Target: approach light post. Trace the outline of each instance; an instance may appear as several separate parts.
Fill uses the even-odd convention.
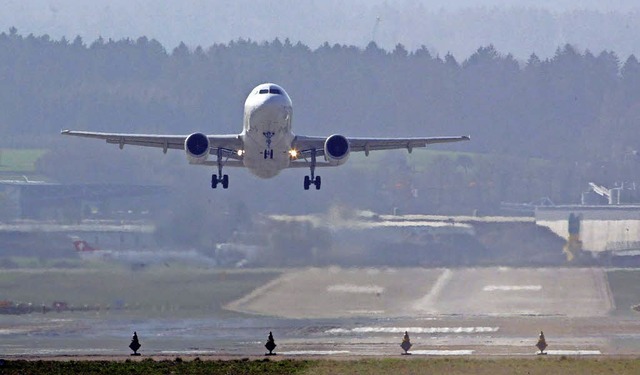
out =
[[[265,347],[269,352],[264,355],[277,355],[273,351],[276,347],[275,341],[273,337],[272,333],[270,330],[267,342],[265,345]]]
[[[401,347],[404,351],[405,352],[400,354],[404,355],[412,355],[408,351],[412,346],[409,335],[408,336],[408,331],[405,331],[403,339],[401,344],[400,345]]]
[[[536,345],[536,346],[539,350],[538,355],[544,355],[548,354],[544,352],[548,345],[547,345],[543,331],[541,331],[539,337],[538,341]]]
[[[140,356],[141,354],[137,352],[140,349],[141,345],[138,338],[137,333],[135,330],[130,344],[129,347],[134,353],[131,354],[131,356]]]

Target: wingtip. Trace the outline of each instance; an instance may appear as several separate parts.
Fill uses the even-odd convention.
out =
[[[469,135],[467,135],[462,137],[464,138],[462,139],[466,140],[470,140],[471,138],[471,136]]]
[[[65,130],[61,130],[61,134],[67,134],[71,131],[66,129]]]

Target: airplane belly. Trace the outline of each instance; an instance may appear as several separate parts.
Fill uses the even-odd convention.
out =
[[[270,178],[279,174],[281,170],[287,168],[290,162],[289,149],[285,142],[279,142],[278,139],[274,139],[270,150],[274,153],[272,158],[270,152],[267,153],[267,157],[265,159],[265,148],[263,136],[255,137],[246,135],[244,143],[245,148],[243,156],[243,162],[245,167],[253,174],[261,178]]]
[[[284,101],[283,95],[272,95],[258,105],[247,107],[245,111],[245,130],[242,135],[244,143],[243,163],[245,167],[249,169],[252,174],[262,178],[270,178],[276,176],[283,169],[288,167],[290,162],[289,150],[294,136],[291,132],[291,108],[290,101]]]

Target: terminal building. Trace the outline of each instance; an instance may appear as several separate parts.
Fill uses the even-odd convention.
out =
[[[572,260],[577,253],[586,252],[591,254],[595,258],[613,265],[640,265],[640,205],[637,201],[638,196],[635,184],[619,184],[610,189],[593,183],[589,183],[589,191],[582,193],[582,205],[538,206],[535,210],[535,219],[537,224],[548,228],[561,237],[568,239],[564,249],[568,260]]]
[[[65,222],[70,222],[99,217],[106,219],[118,219],[117,214],[123,210],[132,214],[146,212],[152,204],[152,200],[167,192],[166,187],[147,185],[91,184],[65,184],[36,181],[25,180],[0,180],[0,217],[3,221],[22,220],[37,220]]]

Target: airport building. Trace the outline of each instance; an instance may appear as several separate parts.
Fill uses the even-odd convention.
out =
[[[536,224],[550,228],[555,233],[564,238],[569,236],[570,217],[575,217],[579,222],[579,232],[583,250],[594,252],[632,250],[640,250],[640,206],[557,206],[555,207],[541,207],[536,210]]]
[[[118,214],[124,211],[133,214],[147,212],[152,203],[147,198],[156,197],[167,192],[167,188],[160,186],[101,184],[66,184],[37,181],[25,180],[0,180],[0,216],[4,221],[21,220],[32,220],[66,222],[76,222],[98,216],[105,219],[119,219]]]
[[[167,188],[160,186],[102,184],[65,184],[31,180],[25,177],[21,179],[10,179],[0,180],[0,238],[3,244],[3,255],[67,256],[73,249],[71,236],[80,236],[97,247],[114,249],[137,248],[145,249],[155,247],[155,225],[150,213],[151,207],[157,207],[157,199],[167,193]]]

